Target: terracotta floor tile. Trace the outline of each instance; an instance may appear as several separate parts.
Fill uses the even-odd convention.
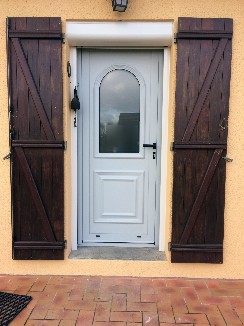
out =
[[[160,326],[177,326],[175,325],[180,326],[193,326],[197,324],[185,323],[183,324],[179,323],[175,324],[177,323],[160,323]]]
[[[94,321],[101,321],[105,322],[109,321],[111,306],[111,302],[100,302],[96,304],[95,314],[94,319]]]
[[[5,275],[0,275],[0,284],[5,283],[3,282],[7,283],[11,281],[12,277],[13,276]]]
[[[158,309],[159,321],[162,323],[174,323],[175,321],[172,306],[169,304],[165,304],[164,302],[160,302],[158,303],[157,304]]]
[[[162,296],[158,294],[141,294],[141,302],[154,302],[156,303],[161,301],[162,300]]]
[[[93,326],[126,326],[126,323],[124,322],[95,322],[94,321]]]
[[[179,287],[165,287],[163,288],[157,288],[155,289],[155,293],[156,293],[163,296],[168,294],[172,295],[170,294],[179,294],[181,292],[181,288]]]
[[[207,319],[205,315],[203,314],[177,314],[176,316],[175,314],[175,319],[176,323],[192,323],[197,324],[195,323],[202,324],[209,324]]]
[[[50,306],[47,304],[43,305],[41,304],[37,304],[32,311],[30,315],[30,318],[28,319],[45,319],[45,317]]]
[[[32,286],[32,284],[28,285],[18,286],[14,292],[16,294],[27,295],[27,294],[30,290]]]
[[[244,299],[241,297],[230,297],[228,298],[230,302],[232,307],[234,308],[239,307],[244,307]]]
[[[210,295],[211,294],[210,290],[205,282],[206,281],[200,280],[193,280],[192,282],[193,286],[195,289],[198,296],[200,295],[202,296],[206,295]]]
[[[77,300],[69,300],[66,305],[66,309],[81,310],[95,311],[96,305],[96,303],[94,302],[85,301]]]
[[[51,305],[50,308],[51,309],[65,308],[68,302],[69,298],[69,293],[57,293],[53,300]]]
[[[106,293],[106,290],[104,294],[104,292],[102,293],[100,293],[94,297],[94,301],[99,302],[103,302],[112,301],[113,293]]]
[[[169,287],[179,287],[183,288],[187,287],[188,288],[193,286],[193,285],[191,280],[179,279],[170,279],[166,280],[166,286]]]
[[[44,277],[44,276],[42,277],[38,277],[36,281],[33,283],[30,291],[34,291],[32,292],[39,291],[43,291],[45,287],[50,279],[50,276]]]
[[[221,313],[225,321],[226,321],[227,325],[237,325],[241,324],[241,320],[235,310],[234,310],[230,308],[224,307],[226,308],[219,307]]]
[[[45,319],[51,319],[68,320],[77,320],[79,312],[75,310],[56,309],[55,309],[49,309],[46,315]]]
[[[211,294],[214,296],[240,296],[240,289],[234,288],[219,288],[217,289],[211,289]]]
[[[133,288],[128,291],[127,294],[127,302],[140,302],[141,300],[141,298],[140,287],[136,287],[138,288]]]
[[[159,326],[159,319],[158,314],[155,314],[147,312],[143,312],[143,326]]]
[[[33,283],[37,280],[38,276],[23,276],[20,275],[16,276],[11,276],[11,282],[15,282],[24,284],[25,283]]]
[[[65,277],[66,276],[51,276],[48,282],[48,284],[58,284],[62,283],[62,282]]]
[[[14,283],[6,282],[6,283],[4,282],[2,283],[0,283],[0,291],[4,291],[8,292],[9,291],[13,293],[18,287],[18,284]]]
[[[226,323],[221,314],[217,315],[207,314],[207,318],[209,322],[210,325],[213,326],[226,326]]]
[[[158,302],[157,304],[158,312],[163,312],[163,313],[167,312],[171,312],[173,313],[171,301],[170,303],[168,302],[164,302],[164,300],[161,301],[163,302]]]
[[[199,298],[199,301],[203,304],[209,304],[220,305],[224,304],[222,305],[227,305],[231,306],[229,301],[228,298],[224,297],[214,296],[203,296]]]
[[[242,314],[238,315],[238,316],[244,325],[244,314]]]
[[[243,306],[239,306],[235,308],[235,311],[239,314],[244,314],[244,304]]]
[[[208,280],[208,279],[205,281],[208,288],[211,289],[216,288],[220,288],[220,281],[218,280]]]
[[[152,282],[151,285],[146,285],[148,286],[142,285],[141,288],[141,294],[155,294],[155,292]]]
[[[193,287],[191,288],[182,288],[181,291],[182,296],[186,302],[186,304],[191,303],[197,303],[199,300],[196,289]]]
[[[149,311],[155,313],[157,312],[157,307],[155,303],[143,303],[131,302],[127,302],[127,311]]]
[[[72,285],[70,284],[47,284],[45,288],[45,291],[48,292],[71,292],[72,288]]]
[[[33,300],[34,298],[37,303],[35,304],[44,305],[46,304],[51,305],[56,295],[56,293],[46,292],[28,292],[28,295],[32,297]],[[31,303],[29,304],[32,304],[32,300]]]
[[[181,297],[174,294],[170,296],[171,300],[171,303],[173,310],[174,313],[188,313],[188,306],[187,308],[186,303],[184,299],[184,298]]]
[[[142,313],[140,312],[111,312],[110,319],[110,321],[133,322],[142,322]]]
[[[80,284],[80,285],[85,283],[86,282],[86,278],[83,276],[66,276],[68,277],[64,277],[61,281],[62,284],[70,284],[74,285],[76,284]]]
[[[126,294],[114,294],[112,298],[111,311],[126,311]]]
[[[45,320],[47,321],[43,320],[28,320],[26,324],[24,325],[27,326],[58,326],[60,322],[60,320]],[[20,325],[21,324],[17,325],[20,326]]]
[[[84,288],[75,288],[74,290],[73,288],[69,294],[69,300],[82,300],[84,295]]]
[[[189,311],[189,313],[197,313],[212,314],[216,314],[216,315],[220,314],[218,307],[214,305],[202,304],[192,304],[187,306]]]
[[[93,321],[94,317],[94,311],[80,311],[78,317],[76,324],[76,326],[92,326]]]
[[[222,289],[222,287],[227,288],[233,288],[242,289],[240,288],[244,289],[244,284],[243,280],[224,280],[219,282],[221,283],[219,284]]]
[[[166,281],[165,279],[157,278],[156,279],[152,279],[153,285],[155,287],[166,287]]]
[[[59,326],[76,326],[76,320],[61,320]]]
[[[159,317],[159,321],[162,323],[174,323],[175,321],[175,319],[172,311],[172,313],[169,312],[167,313],[160,312],[158,315]]]

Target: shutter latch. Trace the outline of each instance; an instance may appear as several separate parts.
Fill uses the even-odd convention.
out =
[[[4,155],[3,160],[5,160],[10,159],[11,155],[11,152],[10,152],[5,156]]]

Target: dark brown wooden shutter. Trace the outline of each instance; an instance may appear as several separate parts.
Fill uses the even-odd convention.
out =
[[[173,209],[172,223],[171,262],[178,262],[223,263],[224,214],[225,194],[226,157],[228,124],[230,81],[231,51],[231,43],[233,24],[232,19],[211,19],[179,18],[177,40],[177,67],[175,125],[175,135],[173,148],[174,152]]]
[[[63,151],[64,147],[63,132],[62,54],[62,34],[60,18],[8,18],[8,28],[9,81],[10,105],[11,162],[12,176],[12,217],[13,239],[13,259],[63,259],[64,255],[64,168]]]

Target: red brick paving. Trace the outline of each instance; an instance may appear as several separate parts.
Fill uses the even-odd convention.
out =
[[[85,276],[0,276],[0,291],[6,291],[11,293],[26,294],[32,296],[32,300],[26,308],[12,321],[11,326],[57,326],[151,326],[194,325],[199,326],[210,325],[214,326],[231,325],[244,325],[244,280],[179,279],[157,278],[102,277]]]

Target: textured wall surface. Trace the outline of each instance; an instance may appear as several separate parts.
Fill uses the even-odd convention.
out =
[[[244,278],[244,132],[244,38],[244,2],[240,0],[207,0],[203,1],[191,0],[186,1],[178,0],[153,0],[130,0],[126,13],[113,13],[110,0],[75,0],[71,2],[62,0],[48,1],[24,0],[20,1],[12,0],[1,0],[0,23],[0,101],[1,105],[0,114],[0,236],[0,274],[80,274],[146,276],[209,277],[218,278]],[[10,177],[9,160],[2,161],[2,158],[9,152],[8,131],[8,104],[7,81],[6,40],[6,16],[61,16],[64,30],[66,20],[143,20],[174,20],[176,31],[178,16],[197,17],[217,17],[234,18],[234,30],[230,106],[228,147],[228,155],[234,159],[232,163],[227,165],[224,252],[224,265],[188,264],[170,264],[170,253],[166,252],[169,261],[162,262],[73,260],[67,259],[70,248],[70,171],[69,148],[65,153],[65,213],[65,237],[68,241],[68,247],[65,261],[12,261],[11,216],[10,185]],[[175,83],[176,47],[174,44],[171,49],[171,62],[169,120],[169,142],[173,141],[174,100]],[[69,96],[69,81],[66,74],[66,64],[69,51],[66,43],[63,53],[64,89],[64,113],[65,138],[69,141],[69,133],[70,117],[68,104]],[[171,224],[172,159],[172,153],[168,152],[167,209],[165,229],[166,243],[170,242]]]

